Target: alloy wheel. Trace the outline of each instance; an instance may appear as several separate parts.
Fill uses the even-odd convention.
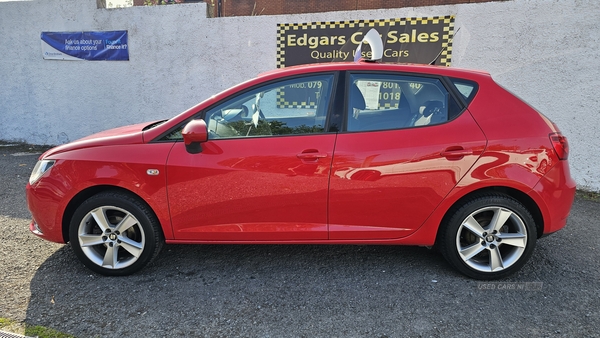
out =
[[[109,269],[121,269],[129,266],[136,262],[144,250],[145,242],[145,233],[140,223],[133,214],[121,208],[113,206],[102,206],[89,211],[82,219],[78,228],[78,239],[81,249],[87,258],[96,265]]]
[[[495,272],[504,270],[516,263],[523,254],[526,248],[528,240],[527,229],[522,219],[514,212],[506,208],[497,206],[490,206],[476,210],[463,220],[456,235],[456,248],[461,259],[472,269],[482,272]]]

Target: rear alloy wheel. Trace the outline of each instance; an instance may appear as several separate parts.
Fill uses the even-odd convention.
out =
[[[155,216],[148,206],[132,196],[116,192],[105,192],[91,197],[83,203],[75,212],[70,225],[70,234],[71,246],[78,257],[89,269],[104,275],[128,275],[137,271],[149,263],[159,252],[163,242],[163,236]]]
[[[466,202],[457,208],[447,223],[442,225],[440,232],[440,249],[447,260],[461,272],[468,276],[478,279],[495,279],[505,277],[515,272],[522,267],[532,254],[537,238],[536,228],[532,216],[520,202],[506,195],[494,194],[480,196]]]

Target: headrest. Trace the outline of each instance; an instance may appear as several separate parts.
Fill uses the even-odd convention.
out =
[[[434,100],[425,102],[425,108],[423,111],[423,116],[428,117],[435,113],[440,111],[443,110],[444,106],[443,102],[439,101],[432,101]]]

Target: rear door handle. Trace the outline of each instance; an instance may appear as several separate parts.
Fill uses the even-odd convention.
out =
[[[441,152],[441,156],[446,157],[446,158],[455,160],[457,159],[461,159],[465,156],[471,155],[474,154],[472,150],[465,149],[459,146],[455,146],[457,147],[450,147]]]

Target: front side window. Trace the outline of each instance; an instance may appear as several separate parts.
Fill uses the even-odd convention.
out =
[[[229,99],[206,112],[205,117],[210,139],[271,136],[276,135],[308,134],[324,132],[326,116],[329,105],[334,76],[330,74],[325,74],[282,81],[266,85]]]
[[[406,128],[439,124],[450,120],[460,113],[460,107],[450,95],[439,79],[413,76],[372,74],[352,74],[350,80],[347,101],[347,131],[367,131]]]

